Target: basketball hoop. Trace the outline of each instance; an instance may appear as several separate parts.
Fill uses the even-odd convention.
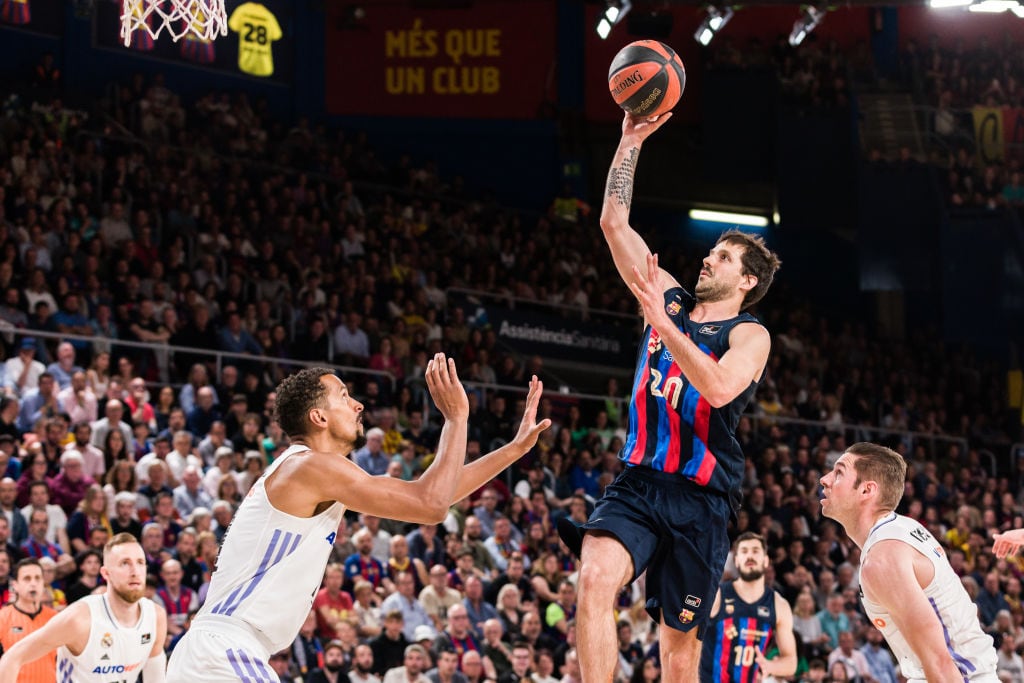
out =
[[[227,34],[227,19],[224,0],[122,0],[121,34],[125,47],[129,47],[135,31],[144,30],[155,40],[165,29],[175,42],[191,33],[202,40],[210,41]]]

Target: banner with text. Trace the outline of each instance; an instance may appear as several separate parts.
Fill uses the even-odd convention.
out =
[[[542,0],[501,0],[458,8],[417,8],[415,4],[367,3],[354,15],[350,3],[330,3],[326,25],[326,108],[331,114],[348,115],[435,116],[471,118],[535,118],[544,103],[555,98],[556,4]]]
[[[624,318],[619,325],[602,321],[583,321],[575,313],[561,316],[539,311],[511,309],[489,303],[485,304],[453,295],[449,300],[449,305],[463,308],[467,321],[473,326],[487,326],[495,331],[499,345],[509,348],[522,355],[539,355],[544,357],[615,366],[631,364],[635,354],[638,337],[635,325],[629,325]]]

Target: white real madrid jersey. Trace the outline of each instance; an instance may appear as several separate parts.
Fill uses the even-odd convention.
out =
[[[931,561],[934,569],[934,577],[924,591],[943,628],[948,649],[965,679],[994,678],[997,660],[992,638],[981,630],[977,614],[977,609],[950,565],[944,550],[935,538],[918,521],[893,513],[878,522],[869,534],[862,555],[867,558],[873,545],[884,540],[895,540],[907,543]],[[903,676],[911,680],[925,680],[924,669],[904,637],[896,628],[889,613],[880,606],[862,595],[865,611],[872,622],[883,634],[899,662]]]
[[[91,626],[87,645],[79,655],[75,656],[64,645],[57,649],[57,682],[62,683],[134,683],[138,678],[152,651],[157,634],[156,608],[149,598],[140,598],[141,615],[137,623],[130,626],[121,626],[115,619],[107,601],[106,595],[90,595],[79,600],[89,605]]]
[[[313,599],[321,583],[329,555],[345,508],[338,502],[318,515],[308,518],[295,517],[274,508],[269,500],[263,483],[287,457],[309,449],[305,446],[292,446],[283,453],[254,484],[235,515],[224,540],[206,600],[197,617],[212,615],[239,620],[255,631],[273,653],[292,644],[311,608]]]

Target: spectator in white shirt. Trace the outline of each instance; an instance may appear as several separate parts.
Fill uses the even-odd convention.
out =
[[[58,392],[57,400],[62,410],[70,416],[72,424],[84,422],[89,423],[95,422],[98,417],[98,400],[96,395],[87,384],[87,377],[84,371],[79,370],[72,374],[69,385]]]
[[[174,505],[181,517],[186,518],[198,507],[209,509],[212,505],[214,500],[201,484],[200,468],[189,464],[183,471],[180,485],[174,489]]]
[[[38,387],[38,378],[46,369],[43,363],[35,360],[36,348],[36,338],[26,337],[19,342],[17,355],[7,360],[4,365],[4,389],[9,395],[20,396],[25,389],[34,389]]]

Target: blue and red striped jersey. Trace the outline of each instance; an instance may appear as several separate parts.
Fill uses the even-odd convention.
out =
[[[756,603],[747,603],[739,597],[732,583],[721,585],[721,597],[718,614],[712,617],[703,640],[700,680],[718,683],[754,683],[760,679],[754,651],[765,653],[773,641],[776,621],[775,600],[775,591],[768,588]]]
[[[679,473],[699,485],[729,495],[738,492],[744,469],[744,457],[734,433],[740,417],[754,396],[758,383],[754,381],[730,403],[720,408],[714,408],[687,379],[656,331],[647,325],[639,347],[630,404],[626,439],[619,457],[629,466],[643,466],[669,473]],[[695,322],[688,317],[696,302],[692,294],[676,286],[665,291],[666,310],[673,322],[704,352],[717,362],[729,348],[729,334],[737,324],[761,322],[746,312],[725,321]]]

